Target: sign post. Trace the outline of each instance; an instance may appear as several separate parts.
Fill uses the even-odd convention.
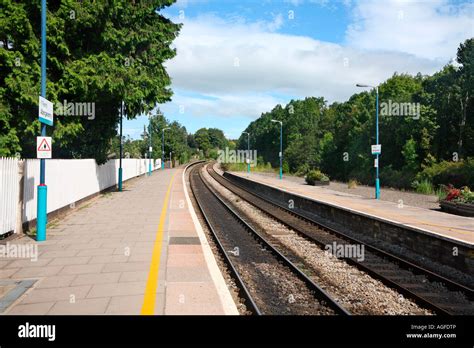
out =
[[[39,138],[46,137],[46,125],[53,126],[53,104],[46,100],[46,36],[46,0],[41,0],[41,95],[39,99],[39,119],[41,123],[41,136]],[[47,187],[45,183],[45,157],[40,159],[40,182],[37,188],[37,228],[36,241],[46,241],[47,210]],[[37,146],[37,150],[40,144],[46,145],[42,141],[45,139],[43,138]],[[49,141],[50,152],[51,154],[51,141]],[[37,152],[42,152],[42,150]]]

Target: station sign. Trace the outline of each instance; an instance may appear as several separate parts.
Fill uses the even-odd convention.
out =
[[[37,139],[37,146],[36,144],[37,150],[37,158],[40,159],[48,159],[52,158],[52,139],[53,138],[49,137],[38,136]]]
[[[374,168],[378,168],[378,158],[375,158],[374,161]]]
[[[377,144],[379,145],[372,145],[371,148],[372,155],[378,155],[376,154],[380,155],[381,153],[381,144]]]
[[[40,122],[50,126],[53,126],[53,103],[49,101],[41,96],[39,96],[39,120]]]

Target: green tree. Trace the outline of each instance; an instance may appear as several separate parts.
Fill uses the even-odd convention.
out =
[[[65,0],[48,2],[47,46],[48,50],[47,69],[47,98],[53,102],[87,102],[95,104],[95,118],[56,116],[54,127],[48,131],[53,136],[55,157],[70,158],[95,158],[100,162],[106,161],[111,139],[115,137],[121,101],[125,101],[128,119],[154,108],[155,104],[169,101],[171,97],[170,80],[163,63],[177,54],[170,46],[178,34],[179,26],[161,15],[159,11],[172,4],[175,0],[123,1],[118,0],[100,1],[81,1]],[[2,0],[0,15],[0,87],[0,142],[3,155],[10,155],[19,150],[25,158],[34,156],[35,136],[39,134],[40,125],[37,119],[38,100],[40,80],[40,2],[31,0],[22,1]]]
[[[202,128],[198,130],[197,130],[194,135],[194,139],[198,148],[203,151],[204,155],[207,156],[209,151],[212,147],[211,142],[208,131],[206,128]]]

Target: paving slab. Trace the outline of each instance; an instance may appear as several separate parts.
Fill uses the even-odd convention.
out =
[[[34,281],[34,285],[21,295],[5,310],[4,314],[64,314],[68,315],[91,314],[145,314],[143,308],[150,301],[153,314],[239,314],[234,304],[190,202],[183,180],[184,167],[161,171],[125,182],[123,192],[111,192],[94,199],[54,223],[54,227],[47,230],[47,241],[39,243],[26,236],[15,239],[13,243],[38,245],[38,259],[35,263],[29,259],[0,259],[0,281]],[[178,301],[185,296],[184,303]]]

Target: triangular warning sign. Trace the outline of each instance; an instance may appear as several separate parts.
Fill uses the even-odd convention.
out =
[[[42,140],[37,150],[38,151],[51,151],[50,145],[49,144],[46,139],[42,139]]]

